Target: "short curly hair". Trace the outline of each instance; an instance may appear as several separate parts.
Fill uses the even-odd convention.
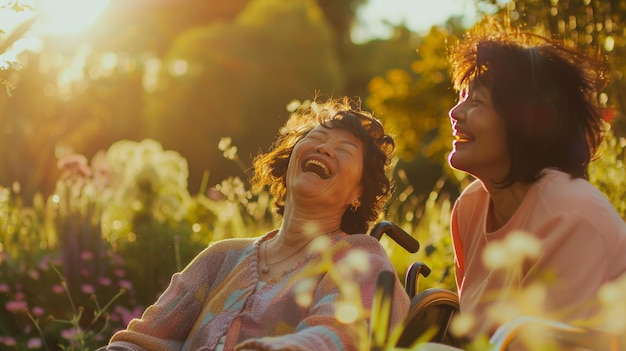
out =
[[[490,89],[494,107],[505,123],[508,142],[508,150],[511,156],[511,170],[501,184],[504,188],[518,181],[530,183],[540,178],[545,168],[555,168],[579,178],[587,178],[587,169],[604,135],[604,125],[602,109],[598,102],[601,91],[607,82],[602,59],[565,46],[563,42],[547,38],[533,33],[493,27],[468,33],[462,42],[450,51],[449,59],[453,84],[457,91],[461,91],[473,81]]]
[[[273,198],[272,206],[276,214],[283,215],[287,192],[286,181],[286,174],[290,158],[295,145],[314,128],[319,125],[329,128],[339,128],[349,131],[362,141],[364,147],[363,158],[363,171],[361,181],[362,188],[361,205],[355,212],[348,210],[343,215],[341,226],[342,231],[349,234],[368,232],[370,222],[377,220],[384,209],[393,191],[393,181],[391,177],[391,162],[395,145],[393,137],[386,133],[382,124],[368,112],[360,110],[353,101],[347,98],[331,99],[323,102],[315,101],[303,105],[295,111],[281,129],[277,138],[268,152],[260,154],[253,159],[254,172],[251,181],[254,190],[258,191],[267,187]]]

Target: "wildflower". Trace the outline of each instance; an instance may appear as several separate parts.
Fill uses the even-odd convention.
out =
[[[72,328],[68,328],[61,331],[60,336],[61,334],[61,337],[67,340],[73,340],[76,335],[76,330]]]
[[[10,291],[10,287],[5,283],[1,283],[3,284],[0,284],[0,293],[8,293]]]
[[[100,277],[98,280],[99,284],[103,286],[110,286],[112,282],[112,280],[110,278],[106,277]]]
[[[541,249],[539,241],[529,233],[521,231],[512,231],[504,240],[490,243],[484,251],[482,259],[487,267],[496,270],[502,269],[507,270],[512,269],[516,269],[527,259],[533,259],[538,257]]]
[[[56,294],[60,294],[64,293],[65,290],[64,290],[63,286],[59,284],[56,284],[52,286],[52,292]]]
[[[625,276],[615,281],[606,284],[601,287],[598,297],[603,306],[602,315],[603,329],[620,335],[626,331],[626,303],[623,298],[626,293],[626,274]]]
[[[15,313],[28,310],[27,309],[27,303],[24,301],[10,301],[5,304],[5,309],[11,313]]]
[[[353,323],[358,319],[360,308],[353,303],[348,301],[337,301],[335,304],[335,317],[340,323],[349,324]]]
[[[42,316],[45,312],[45,311],[42,307],[38,306],[34,306],[33,308],[32,306],[32,314],[36,317]]]
[[[88,284],[83,284],[81,287],[81,291],[86,294],[93,294],[95,291],[94,287],[92,285]]]
[[[41,349],[41,348],[43,345],[42,341],[40,338],[34,337],[36,338],[32,338],[28,339],[27,344],[28,345],[26,345],[28,349]]]
[[[7,346],[16,346],[17,344],[16,339],[12,337],[4,337],[3,343]]]
[[[121,318],[122,322],[124,325],[128,325],[132,319],[137,318],[138,318],[142,315],[143,311],[143,307],[139,306],[137,306],[131,310],[122,307],[118,308],[115,308],[115,310],[119,315]],[[118,320],[120,319],[116,318],[114,319]]]
[[[130,281],[126,280],[120,280],[119,282],[119,286],[122,288],[129,290],[133,289],[132,288],[132,283]]]
[[[94,256],[93,252],[89,251],[81,251],[80,256],[81,260],[85,261],[89,261],[93,260]]]
[[[342,260],[341,264],[341,268],[344,269],[359,273],[364,273],[369,270],[369,266],[368,255],[365,251],[358,249],[349,252],[347,256]]]
[[[450,327],[452,332],[456,335],[461,335],[459,336],[467,335],[474,327],[476,323],[475,317],[469,313],[464,313],[462,314],[456,314],[454,318]]]

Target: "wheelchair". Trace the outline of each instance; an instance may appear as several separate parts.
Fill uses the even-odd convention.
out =
[[[452,334],[449,329],[452,320],[459,312],[459,298],[454,292],[437,288],[429,288],[418,292],[417,284],[420,275],[426,277],[431,273],[429,267],[421,262],[415,262],[408,269],[404,282],[405,290],[411,299],[410,308],[399,337],[395,345],[395,350],[407,350],[418,340],[449,347],[433,348],[426,348],[422,350],[464,350],[469,340]],[[533,338],[537,338],[551,345],[551,350],[626,351],[626,336],[589,328],[575,326],[551,320],[528,316],[515,319],[497,329],[490,340],[491,350],[496,351],[509,350],[519,336],[528,331],[533,332]],[[418,241],[398,226],[388,221],[380,221],[372,229],[369,234],[379,240],[384,233],[409,252],[414,253],[418,251],[420,246]],[[377,290],[372,308],[373,317],[389,319],[383,302],[392,296],[394,278],[390,272],[382,272],[378,279]],[[388,325],[377,322],[373,318],[370,333],[371,351],[383,351],[389,334]],[[432,336],[427,340],[420,340],[425,333]]]
[[[431,271],[427,265],[421,262],[415,262],[408,268],[404,282],[405,290],[411,299],[409,312],[405,321],[403,330],[395,346],[399,348],[408,348],[425,333],[432,333],[432,337],[428,341],[447,345],[463,349],[467,341],[452,334],[449,330],[452,319],[459,311],[459,298],[453,291],[437,288],[429,288],[418,292],[418,280],[420,276],[427,277]],[[380,221],[370,230],[370,235],[379,240],[384,233],[410,253],[416,253],[419,249],[420,245],[418,241],[397,225],[388,221]]]

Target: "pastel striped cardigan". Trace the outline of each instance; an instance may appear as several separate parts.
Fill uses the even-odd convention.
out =
[[[261,242],[275,235],[275,230],[260,238],[228,239],[214,243],[204,250],[182,271],[173,275],[169,286],[153,306],[148,307],[141,318],[132,320],[126,330],[116,332],[107,348],[113,350],[146,350],[150,351],[171,350],[214,350],[221,336],[226,336],[224,350],[252,349],[265,350],[358,350],[357,323],[343,324],[335,319],[336,302],[342,297],[337,284],[328,272],[319,272],[320,255],[310,255],[282,276],[258,287],[258,249]],[[332,265],[336,266],[355,247],[367,253],[367,268],[363,272],[351,271],[349,275],[359,287],[363,306],[368,311],[371,307],[378,273],[382,271],[395,271],[379,242],[371,236],[360,234],[349,235],[341,233],[331,238],[331,246],[327,251],[332,259]],[[409,299],[397,278],[392,307],[391,325],[395,326],[403,321],[409,308]],[[307,307],[300,307],[296,301],[297,283],[311,277],[311,272],[315,270],[311,304]],[[361,319],[361,327],[370,321]],[[346,297],[353,302],[354,297]]]

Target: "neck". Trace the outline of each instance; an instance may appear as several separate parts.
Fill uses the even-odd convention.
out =
[[[488,230],[493,231],[498,229],[505,225],[513,216],[521,204],[528,191],[530,185],[518,182],[506,188],[489,187],[485,187],[489,193],[490,197],[490,206],[488,216]]]
[[[298,242],[302,242],[303,238],[311,238],[311,237],[338,231],[341,226],[341,217],[321,216],[317,217],[305,212],[304,214],[296,211],[288,210],[286,207],[280,229],[277,235],[287,242],[291,241]]]

